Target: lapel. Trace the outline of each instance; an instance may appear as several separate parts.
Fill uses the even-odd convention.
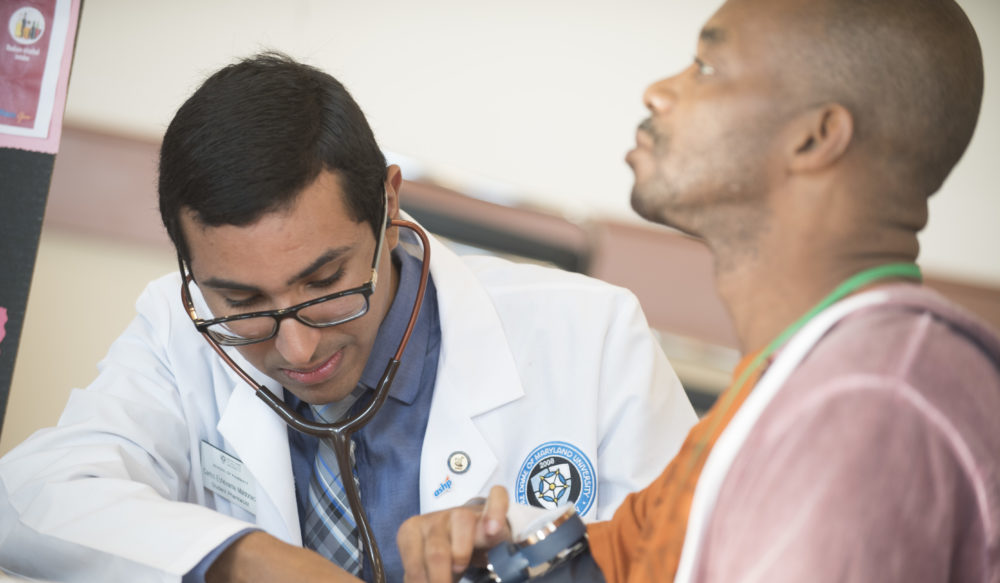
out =
[[[442,335],[437,378],[421,458],[420,489],[421,512],[426,512],[462,504],[474,497],[482,495],[498,465],[498,453],[477,426],[476,417],[522,397],[524,392],[516,365],[507,343],[500,318],[490,297],[475,275],[458,256],[432,237],[432,272],[437,289]],[[456,452],[464,453],[470,462],[466,471],[458,472],[448,462]]]
[[[301,545],[301,533],[297,508],[286,425],[242,380],[238,380],[220,418],[217,428],[227,443],[227,448],[244,463],[256,481],[256,523],[270,533],[292,544]],[[267,379],[241,358],[238,363],[257,379]],[[268,379],[265,384],[270,390],[281,389]]]

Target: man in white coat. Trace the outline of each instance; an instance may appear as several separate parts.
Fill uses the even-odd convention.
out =
[[[74,392],[57,427],[38,432],[0,461],[0,565],[11,571],[59,580],[144,581],[331,580],[376,577],[359,519],[344,498],[352,480],[340,480],[340,467],[351,468],[389,580],[403,577],[394,533],[406,517],[463,503],[500,484],[525,503],[543,507],[573,504],[585,518],[607,519],[627,493],[648,484],[676,451],[696,417],[631,292],[578,275],[486,257],[460,258],[431,237],[429,281],[421,285],[421,243],[398,223],[400,170],[386,163],[359,108],[335,78],[280,55],[267,53],[234,64],[212,75],[179,110],[162,140],[159,187],[161,215],[179,254],[180,272],[152,282],[137,302],[138,317],[112,346],[92,386]],[[269,395],[305,421],[345,419],[365,408],[404,335],[409,339],[387,397],[377,414],[351,438],[350,459],[341,466],[318,439],[292,429],[259,397]],[[418,319],[410,325],[411,309],[423,297]]]

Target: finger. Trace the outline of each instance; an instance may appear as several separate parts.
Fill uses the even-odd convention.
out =
[[[480,513],[468,508],[459,508],[451,513],[451,537],[452,571],[456,574],[464,572],[469,566],[476,543],[476,531]]]
[[[423,554],[423,567],[426,573],[427,580],[431,583],[449,583],[453,580],[452,573],[452,556],[450,512],[446,511],[442,513],[436,513],[431,528],[425,531]]]
[[[404,583],[427,583],[427,575],[424,565],[424,538],[421,523],[427,518],[419,515],[404,521],[397,534],[397,541],[404,570]]]
[[[506,517],[509,505],[509,498],[506,490],[502,486],[496,485],[491,488],[477,528],[475,546],[482,548],[488,548],[510,538],[510,533]]]

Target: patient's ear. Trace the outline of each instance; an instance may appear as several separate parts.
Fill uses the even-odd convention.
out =
[[[837,162],[847,150],[853,136],[853,117],[845,107],[835,103],[831,103],[812,108],[801,114],[791,122],[787,154],[789,169],[794,172],[808,172],[823,169]]]

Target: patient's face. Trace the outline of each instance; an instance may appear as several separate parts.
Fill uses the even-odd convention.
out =
[[[642,97],[651,115],[638,127],[636,147],[626,157],[635,174],[631,205],[641,216],[701,236],[720,220],[730,222],[731,211],[762,204],[772,173],[778,171],[777,137],[786,115],[781,103],[782,91],[776,53],[780,45],[766,9],[775,1],[734,0],[724,5],[706,24],[701,33],[694,62],[676,75],[653,83]]]

